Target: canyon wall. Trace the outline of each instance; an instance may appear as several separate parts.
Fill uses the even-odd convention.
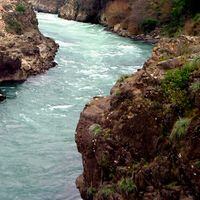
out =
[[[61,8],[60,7],[64,5],[65,0],[29,0],[29,2],[35,7],[33,8],[39,12],[50,13],[55,14],[59,12],[57,11]]]
[[[161,35],[173,35],[178,34],[181,30],[184,34],[193,35],[200,35],[200,22],[199,15],[194,15],[200,11],[200,3],[194,0],[190,1],[184,0],[173,1],[169,0],[162,1],[158,0],[93,0],[68,0],[61,8],[59,12],[59,16],[66,19],[79,21],[84,22],[99,23],[107,27],[111,30],[117,33],[122,36],[131,37],[135,39],[145,39],[150,40],[153,38],[159,39]],[[181,2],[187,2],[184,4]]]
[[[25,1],[4,0],[0,0],[0,65],[0,82],[9,81],[22,81],[26,80],[28,76],[37,74],[43,72],[51,67],[55,66],[54,58],[57,50],[58,46],[52,39],[43,36],[38,29],[38,23],[35,14],[31,5]]]

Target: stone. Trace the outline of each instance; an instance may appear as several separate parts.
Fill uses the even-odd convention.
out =
[[[5,100],[6,98],[6,96],[0,93],[0,102]]]

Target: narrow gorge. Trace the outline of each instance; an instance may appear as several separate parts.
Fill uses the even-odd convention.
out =
[[[64,199],[85,200],[196,200],[200,198],[200,88],[200,5],[198,1],[192,0],[90,0],[36,0],[24,1],[0,0],[0,83],[0,108],[1,166],[0,177],[1,181],[0,199],[41,200],[47,199],[58,200]],[[35,14],[32,7],[39,12]],[[59,15],[46,14],[51,13]]]
[[[55,61],[58,65],[43,74],[35,76],[31,76],[22,84],[7,82],[2,83],[0,87],[1,90],[8,98],[0,104],[0,132],[1,142],[0,154],[1,158],[0,165],[1,169],[0,176],[1,182],[0,199],[11,200],[17,198],[21,200],[37,200],[50,199],[54,200],[67,199],[80,200],[80,195],[76,189],[75,182],[76,177],[82,172],[81,158],[77,151],[74,135],[80,112],[86,103],[94,96],[107,95],[114,82],[124,73],[131,73],[141,67],[144,61],[149,57],[152,46],[141,42],[134,42],[128,39],[119,37],[106,31],[101,26],[74,22],[61,19],[54,15],[37,13],[39,25],[39,29],[45,36],[53,38],[59,46]],[[15,48],[9,50],[15,53]],[[34,56],[27,58],[35,60]],[[15,40],[16,46],[18,40]]]

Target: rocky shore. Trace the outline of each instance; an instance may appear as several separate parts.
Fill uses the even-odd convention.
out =
[[[82,175],[78,178],[76,183],[84,200],[113,200],[148,199],[192,200],[200,198],[200,164],[199,132],[200,124],[200,37],[182,36],[176,39],[171,39],[163,38],[153,49],[152,57],[144,64],[143,68],[133,75],[121,77],[111,91],[110,96],[104,97],[95,97],[91,102],[87,104],[80,116],[80,120],[77,127],[76,141],[79,151],[82,155],[84,171]]]
[[[22,81],[26,80],[28,76],[38,74],[43,72],[51,67],[55,66],[54,58],[57,50],[58,46],[52,39],[43,36],[38,29],[38,23],[36,17],[36,15],[33,10],[32,5],[24,1],[4,0],[0,0],[0,65],[0,82],[11,81]]]

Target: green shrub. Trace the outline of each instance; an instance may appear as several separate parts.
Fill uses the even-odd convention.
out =
[[[116,94],[114,95],[119,97],[121,94],[121,90],[118,88],[116,89],[114,94]]]
[[[102,129],[100,125],[98,124],[94,124],[89,127],[89,131],[95,136],[102,132]]]
[[[132,75],[125,74],[123,75],[121,75],[119,79],[118,78],[117,83],[121,83],[125,81],[125,80],[131,76]]]
[[[170,135],[170,139],[171,141],[175,140],[179,141],[180,140],[185,136],[189,125],[191,121],[191,119],[187,118],[184,118],[180,119],[176,122]]]
[[[172,16],[176,18],[176,19],[181,17],[180,16],[185,14],[186,15],[191,14],[189,15],[193,15],[200,12],[200,9],[199,4],[197,0],[173,0],[172,3],[173,3]]]
[[[126,193],[126,194],[134,192],[138,189],[137,188],[132,179],[130,178],[122,178],[119,183],[118,185],[122,193]]]
[[[172,16],[176,18],[176,19],[182,15],[182,14],[186,8],[187,4],[187,0],[173,0],[173,3]]]
[[[114,194],[114,188],[110,186],[105,186],[101,188],[99,192],[100,192],[100,194],[104,197],[102,198],[107,198]]]
[[[196,92],[200,90],[200,82],[194,82],[196,83],[191,83],[193,84],[189,87],[193,90],[192,91]]]
[[[172,0],[172,4],[171,19],[170,23],[166,26],[164,33],[169,34],[167,35],[171,37],[173,36],[177,36],[181,31],[182,33],[182,29],[185,23],[184,23],[186,19],[187,19],[189,15],[190,17],[194,16],[200,12],[200,8],[198,0]]]
[[[159,23],[158,20],[154,19],[152,19],[148,18],[150,19],[146,19],[142,22],[141,26],[142,30],[146,33],[148,33],[154,30]]]
[[[87,195],[89,198],[94,196],[94,193],[95,195],[97,191],[96,188],[92,187],[89,187],[87,190]]]
[[[189,101],[187,93],[188,84],[190,76],[191,73],[195,70],[199,68],[200,68],[200,58],[196,58],[190,62],[186,63],[181,69],[177,69],[169,70],[166,74],[164,79],[161,84],[164,94],[166,97],[171,103],[176,105],[181,108],[185,108],[185,107],[189,106]]]
[[[199,160],[195,162],[194,166],[199,169],[200,169],[200,160]]]
[[[198,13],[193,17],[193,21],[198,22],[200,22],[200,13]]]
[[[165,186],[165,188],[171,190],[175,188],[173,187],[175,187],[179,184],[175,181],[173,182],[172,182]]]
[[[22,26],[21,25],[16,19],[12,18],[7,20],[6,19],[7,25],[7,31],[9,32],[13,32],[19,34],[23,33],[22,32]]]
[[[24,4],[20,3],[16,5],[16,11],[20,13],[24,13],[26,9],[25,8]]]
[[[109,155],[103,152],[102,152],[100,161],[99,165],[100,163],[101,167],[106,168],[108,169],[110,166],[110,160]]]

